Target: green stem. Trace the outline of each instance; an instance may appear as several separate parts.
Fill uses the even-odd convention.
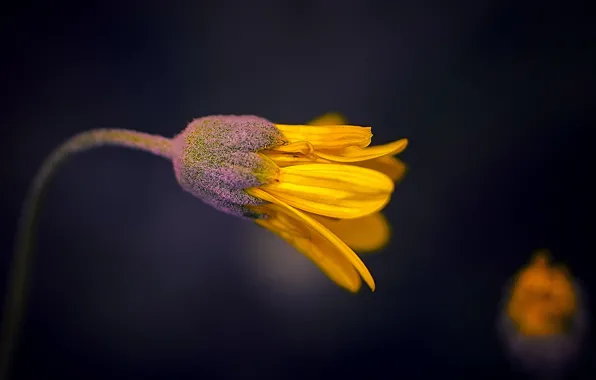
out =
[[[52,152],[38,171],[28,192],[20,215],[13,262],[9,272],[7,292],[4,307],[1,335],[0,350],[0,379],[7,380],[9,373],[13,354],[16,348],[18,335],[25,311],[26,301],[29,289],[28,280],[34,248],[34,236],[41,203],[47,186],[60,165],[71,155],[75,153],[106,145],[119,146],[146,151],[171,160],[172,140],[161,136],[148,134],[124,129],[97,129],[81,133],[72,137]]]

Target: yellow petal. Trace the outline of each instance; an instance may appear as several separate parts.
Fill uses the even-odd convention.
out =
[[[384,247],[388,242],[390,238],[390,227],[388,222],[384,216],[379,212],[355,219],[335,219],[313,215],[313,217],[346,243],[350,247],[356,251],[362,253],[370,252],[378,250]]]
[[[276,124],[276,126],[282,133],[287,141],[291,143],[302,141],[308,141],[316,149],[340,149],[351,146],[364,148],[370,144],[372,136],[371,128],[367,127],[344,125],[311,126],[305,125],[290,125]]]
[[[306,141],[297,141],[276,147],[271,151],[276,152],[280,152],[285,154],[290,153],[300,154],[309,157],[313,157],[314,151],[314,146],[310,142]]]
[[[295,165],[318,163],[332,163],[331,161],[318,157],[311,144],[307,142],[297,142],[275,148],[275,150],[264,150],[260,151],[261,154],[266,156],[271,159],[274,163],[280,167]],[[309,148],[313,148],[312,152]]]
[[[276,165],[280,167],[284,167],[294,165],[307,164],[311,164],[315,162],[322,163],[330,162],[323,159],[314,158],[313,160],[312,156],[306,156],[300,153],[290,154],[285,152],[272,150],[265,150],[260,152],[260,153],[264,155],[273,161]]]
[[[400,160],[392,156],[384,156],[376,159],[354,163],[354,165],[371,169],[376,170],[383,173],[391,178],[394,182],[398,182],[402,179],[406,172],[406,165]]]
[[[355,162],[371,160],[379,157],[396,155],[401,152],[408,146],[408,139],[401,139],[394,142],[382,145],[364,148],[350,147],[337,151],[330,151],[330,152],[318,150],[316,151],[316,155],[330,161],[350,163],[351,162]]]
[[[269,204],[259,208],[259,211],[268,214],[270,218],[257,220],[255,222],[260,225],[277,234],[316,264],[330,279],[339,285],[353,292],[359,291],[361,284],[361,279],[354,267],[338,250],[338,248],[306,225],[300,220],[296,218],[281,206],[273,204]]]
[[[352,165],[367,168],[378,171],[388,176],[395,182],[400,181],[404,176],[407,170],[406,165],[400,160],[392,156],[384,156],[374,159],[365,161],[350,163]],[[331,161],[320,157],[316,157],[316,152],[310,156],[307,156],[301,153],[291,153],[269,150],[261,151],[261,153],[270,158],[274,163],[280,167],[283,167],[295,165],[319,163],[334,163]]]
[[[277,205],[288,211],[288,215],[292,215],[295,219],[300,221],[314,233],[319,234],[322,238],[326,240],[337,250],[338,254],[342,256],[350,262],[370,288],[375,291],[375,284],[371,274],[358,256],[344,242],[322,225],[311,217],[262,190],[258,188],[250,188],[245,191],[249,194],[263,200]]]
[[[346,219],[358,218],[381,210],[389,201],[395,185],[392,180],[382,173],[369,169],[350,165],[330,164],[307,164],[280,168],[278,181],[261,186],[262,189],[292,206],[305,211],[330,217]]]
[[[347,119],[340,113],[331,112],[323,115],[315,119],[308,123],[310,125],[342,125],[347,123]]]

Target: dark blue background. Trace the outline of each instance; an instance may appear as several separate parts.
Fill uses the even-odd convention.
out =
[[[50,187],[41,218],[34,286],[16,367],[18,378],[36,375],[65,379],[158,378],[298,378],[377,376],[409,379],[441,376],[510,379],[515,373],[498,342],[494,325],[504,284],[540,248],[549,248],[556,259],[567,264],[589,293],[594,284],[593,142],[591,138],[594,79],[590,49],[594,39],[586,5],[469,0],[450,6],[439,0],[381,2],[348,0],[289,1],[241,0],[196,1],[185,8],[171,1],[24,2],[3,12],[1,194],[1,261],[4,279],[10,261],[17,219],[27,186],[46,155],[69,136],[90,128],[117,127],[173,136],[195,117],[213,114],[256,114],[281,123],[301,123],[330,110],[344,112],[354,124],[372,125],[376,144],[407,136],[411,144],[402,156],[410,170],[386,211],[394,230],[393,242],[381,253],[363,257],[378,283],[374,294],[365,289],[355,296],[336,287],[308,261],[257,227],[214,211],[178,188],[169,162],[140,152],[109,148],[82,153],[63,167]],[[590,343],[574,376],[586,379],[596,373],[594,349]]]

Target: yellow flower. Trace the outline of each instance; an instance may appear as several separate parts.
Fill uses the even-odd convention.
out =
[[[386,222],[379,212],[387,205],[394,190],[394,181],[404,173],[403,164],[391,157],[407,148],[407,140],[403,139],[384,145],[369,147],[372,135],[371,128],[341,124],[311,125],[294,125],[276,124],[255,116],[210,116],[194,120],[172,140],[171,156],[178,183],[186,190],[219,210],[238,216],[254,220],[258,224],[276,233],[312,260],[336,283],[354,292],[360,288],[362,278],[374,291],[375,283],[367,268],[346,242],[365,250],[377,249],[386,242],[389,234]],[[354,233],[354,228],[364,228],[363,232],[376,232],[368,237]],[[325,115],[326,119],[331,121],[332,115]]]
[[[393,156],[404,150],[407,144],[406,139],[375,147],[368,147],[372,135],[370,128],[345,125],[345,120],[338,114],[327,114],[307,125],[275,125],[283,134],[286,143],[260,152],[275,163],[280,169],[279,177],[274,182],[245,190],[251,195],[269,202],[265,205],[253,207],[255,211],[266,214],[267,218],[257,219],[256,223],[276,233],[313,261],[336,283],[353,292],[359,290],[362,278],[374,291],[375,283],[368,270],[352,249],[362,252],[377,250],[386,244],[390,235],[389,225],[380,211],[389,201],[394,188],[393,182],[400,179],[405,172],[405,165]]]
[[[20,223],[3,324],[3,335],[0,350],[0,377],[6,377],[26,297],[28,268],[33,246],[30,241],[45,188],[60,164],[75,153],[106,145],[120,146],[145,151],[171,160],[177,181],[183,189],[219,210],[237,216],[251,219],[279,235],[311,259],[335,282],[353,292],[361,287],[361,277],[374,291],[375,283],[367,268],[346,242],[357,248],[368,250],[382,246],[388,237],[388,226],[379,212],[388,202],[394,189],[394,181],[404,173],[403,164],[391,157],[404,150],[407,144],[407,139],[376,147],[369,147],[372,135],[371,128],[345,125],[333,114],[315,123],[323,126],[274,124],[258,116],[219,116],[196,118],[179,134],[171,138],[123,129],[94,129],[75,135],[56,148],[44,162],[34,179],[26,198]],[[357,232],[367,233],[371,236],[359,236]]]
[[[507,311],[508,315],[518,328],[521,334],[531,336],[545,336],[563,333],[570,319],[576,311],[576,300],[575,293],[570,276],[564,267],[549,265],[548,252],[540,251],[535,254],[530,264],[520,272],[514,284],[512,294],[508,304]]]

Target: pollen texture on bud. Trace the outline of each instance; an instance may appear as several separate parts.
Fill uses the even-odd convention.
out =
[[[174,138],[173,149],[173,161],[176,177],[180,185],[187,191],[221,211],[241,217],[258,217],[245,206],[263,204],[260,200],[247,194],[243,189],[262,185],[275,180],[279,168],[271,161],[258,154],[259,150],[270,148],[282,144],[282,133],[268,120],[253,116],[207,116],[193,121],[178,135]]]

